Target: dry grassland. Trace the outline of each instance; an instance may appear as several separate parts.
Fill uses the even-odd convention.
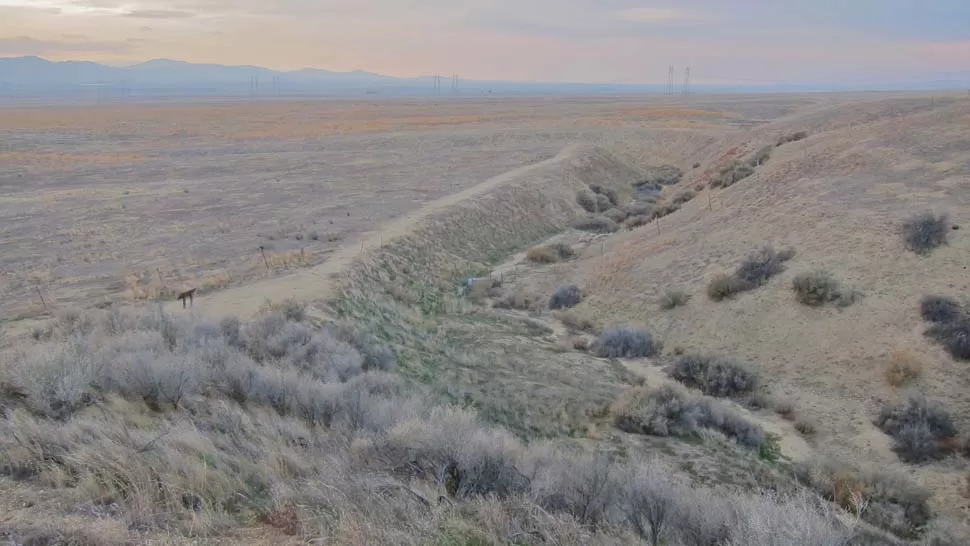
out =
[[[964,535],[944,525],[966,523],[966,462],[957,445],[970,427],[968,368],[924,338],[919,299],[927,293],[964,295],[961,230],[926,257],[904,250],[896,225],[921,208],[944,208],[960,223],[970,171],[966,140],[967,102],[941,98],[818,95],[671,99],[547,99],[298,103],[121,107],[89,112],[2,111],[0,132],[15,137],[4,151],[21,163],[0,164],[2,211],[5,316],[43,314],[40,297],[59,317],[7,351],[0,375],[1,510],[0,537],[86,544],[158,543],[511,544],[640,544],[762,546],[959,545]],[[933,447],[950,450],[943,459],[904,464],[875,420],[887,405],[902,402],[912,387],[945,406],[962,435]],[[642,209],[661,210],[689,188],[698,195],[632,229],[593,234],[570,228],[589,216],[576,195],[593,190],[596,213],[622,215],[635,198]],[[765,243],[797,252],[744,273],[758,279],[717,303],[704,294],[711,277],[730,272]],[[821,269],[831,273],[852,305],[801,305],[791,289],[794,275]],[[190,284],[204,289],[192,312],[173,302],[150,309],[65,313],[65,307],[117,300],[163,301]],[[810,137],[779,146],[751,175],[720,190],[708,185],[723,169],[798,130]],[[664,163],[681,168],[683,179],[646,200],[635,187]],[[578,286],[578,304],[552,311],[548,297],[568,285]],[[60,157],[112,157],[61,171]],[[537,245],[557,245],[556,258],[535,259]],[[684,377],[709,390],[688,390]]]

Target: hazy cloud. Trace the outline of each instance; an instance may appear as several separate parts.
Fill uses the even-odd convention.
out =
[[[134,40],[129,40],[116,42],[112,41],[98,41],[86,40],[82,41],[42,40],[24,36],[19,36],[11,38],[0,38],[0,55],[34,55],[38,56],[64,52],[90,53],[94,52],[115,54],[129,52],[134,44]]]
[[[689,10],[673,8],[636,7],[622,10],[618,12],[619,19],[626,21],[648,23],[695,22],[703,21],[704,17],[698,13]]]
[[[183,19],[195,17],[196,13],[188,11],[177,10],[145,9],[135,9],[124,14],[125,17],[139,18],[144,19]]]

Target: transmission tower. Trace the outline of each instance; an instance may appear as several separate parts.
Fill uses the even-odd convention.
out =
[[[690,91],[690,78],[691,70],[689,66],[685,68],[684,84],[682,91],[683,95],[689,95]]]
[[[451,88],[453,93],[456,94],[458,93],[459,83],[459,77],[457,73],[456,73],[452,75],[452,77]]]
[[[674,66],[669,64],[668,71],[666,95],[672,95],[674,88]]]

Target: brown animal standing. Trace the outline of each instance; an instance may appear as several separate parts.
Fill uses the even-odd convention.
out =
[[[183,304],[183,308],[186,308],[186,301],[187,299],[190,305],[194,304],[193,298],[195,293],[197,289],[193,288],[183,292],[178,295],[177,300],[181,300]]]

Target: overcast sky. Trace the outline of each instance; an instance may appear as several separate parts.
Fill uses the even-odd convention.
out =
[[[970,0],[668,0],[660,2],[619,0],[0,0],[0,56],[38,55],[53,60],[86,60],[122,64],[157,58],[228,64],[253,64],[278,69],[295,69],[309,66],[339,70],[359,69],[401,76],[459,73],[463,78],[640,83],[664,82],[669,64],[676,64],[679,81],[684,67],[691,65],[695,83],[736,81],[829,83],[909,78],[970,70]]]

